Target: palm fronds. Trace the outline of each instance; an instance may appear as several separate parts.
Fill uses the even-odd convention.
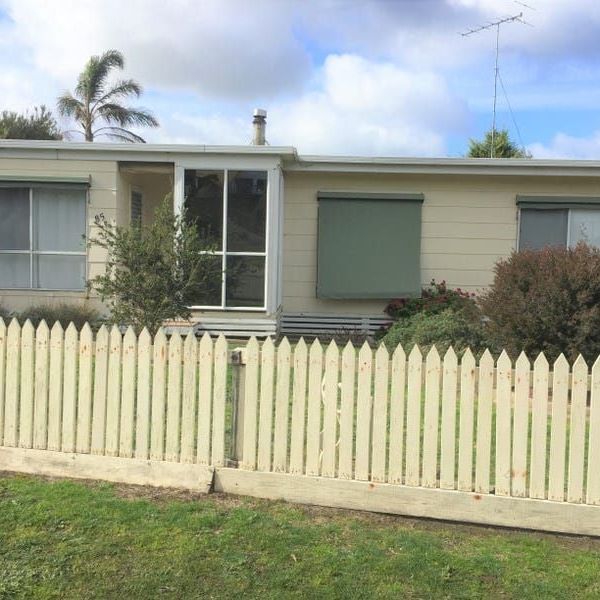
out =
[[[68,92],[59,97],[57,103],[59,114],[73,118],[81,127],[80,131],[85,137],[86,141],[93,141],[95,136],[105,136],[122,141],[144,143],[144,138],[129,131],[126,127],[158,127],[159,123],[151,112],[142,108],[134,108],[122,105],[119,101],[131,96],[140,97],[143,87],[133,79],[119,80],[108,88],[108,78],[112,68],[124,69],[124,56],[118,50],[109,50],[99,56],[92,56],[79,76],[74,95]],[[94,130],[94,125],[99,122],[107,125]]]

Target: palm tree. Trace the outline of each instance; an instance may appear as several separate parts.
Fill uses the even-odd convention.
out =
[[[108,50],[100,56],[92,56],[79,76],[74,95],[66,91],[57,101],[58,112],[63,116],[74,118],[81,128],[75,131],[84,135],[86,141],[92,142],[97,136],[104,136],[121,141],[145,143],[144,139],[126,128],[134,126],[158,127],[158,121],[149,111],[124,106],[119,102],[129,96],[141,97],[142,89],[141,85],[133,79],[120,80],[110,87],[107,80],[111,69],[124,67],[124,57],[118,50]]]

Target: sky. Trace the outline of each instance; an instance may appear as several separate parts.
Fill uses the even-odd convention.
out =
[[[256,106],[268,110],[267,141],[272,145],[292,145],[302,154],[336,154],[376,156],[463,156],[470,138],[479,138],[491,127],[494,83],[495,30],[487,30],[465,37],[459,33],[520,12],[529,24],[509,23],[501,27],[497,127],[508,129],[513,139],[531,152],[535,158],[600,158],[600,2],[594,0],[67,0],[0,0],[0,110],[25,110],[43,103],[52,109],[59,94],[74,87],[78,74],[89,57],[115,47],[125,55],[126,69],[117,76],[136,78],[145,88],[138,104],[156,113],[162,127],[141,132],[149,143],[246,144],[251,140],[251,116]],[[72,124],[60,121],[65,130]]]

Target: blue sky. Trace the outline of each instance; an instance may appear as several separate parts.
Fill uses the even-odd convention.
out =
[[[517,123],[516,127],[500,87],[498,99],[498,127],[507,127],[516,141],[521,141],[537,157],[600,158],[600,3],[595,0],[526,0],[527,8],[512,0],[225,0],[51,0],[0,0],[0,109],[24,110],[40,102],[52,107],[59,92],[73,87],[77,74],[89,56],[114,47],[124,52],[127,62],[125,76],[137,78],[146,88],[141,104],[155,112],[161,123],[160,129],[143,133],[149,142],[228,144],[249,142],[251,113],[256,106],[268,109],[268,141],[274,145],[295,145],[301,153],[355,154],[393,156],[461,156],[470,137],[479,137],[490,127],[493,89],[494,31],[486,31],[464,39],[458,32],[521,11],[533,27],[515,23],[502,27],[500,42],[500,70]]]

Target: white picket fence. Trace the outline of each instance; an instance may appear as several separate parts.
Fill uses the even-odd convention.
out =
[[[160,330],[153,341],[147,333],[101,328],[95,336],[89,328],[34,326],[0,322],[0,469],[182,487],[229,492],[308,503],[419,516],[586,534],[600,535],[600,359],[590,370],[581,356],[571,367],[562,355],[551,367],[541,354],[532,366],[524,354],[513,364],[505,352],[495,361],[488,351],[477,361],[469,350],[459,359],[451,348],[442,359],[434,348],[424,358],[416,346],[407,356],[400,346],[390,355],[384,345],[373,351],[366,343],[358,351],[349,343],[341,351],[333,341],[325,349],[317,339],[309,348],[302,339],[292,348],[286,338],[277,345],[253,339],[232,353],[225,338],[167,336]]]

